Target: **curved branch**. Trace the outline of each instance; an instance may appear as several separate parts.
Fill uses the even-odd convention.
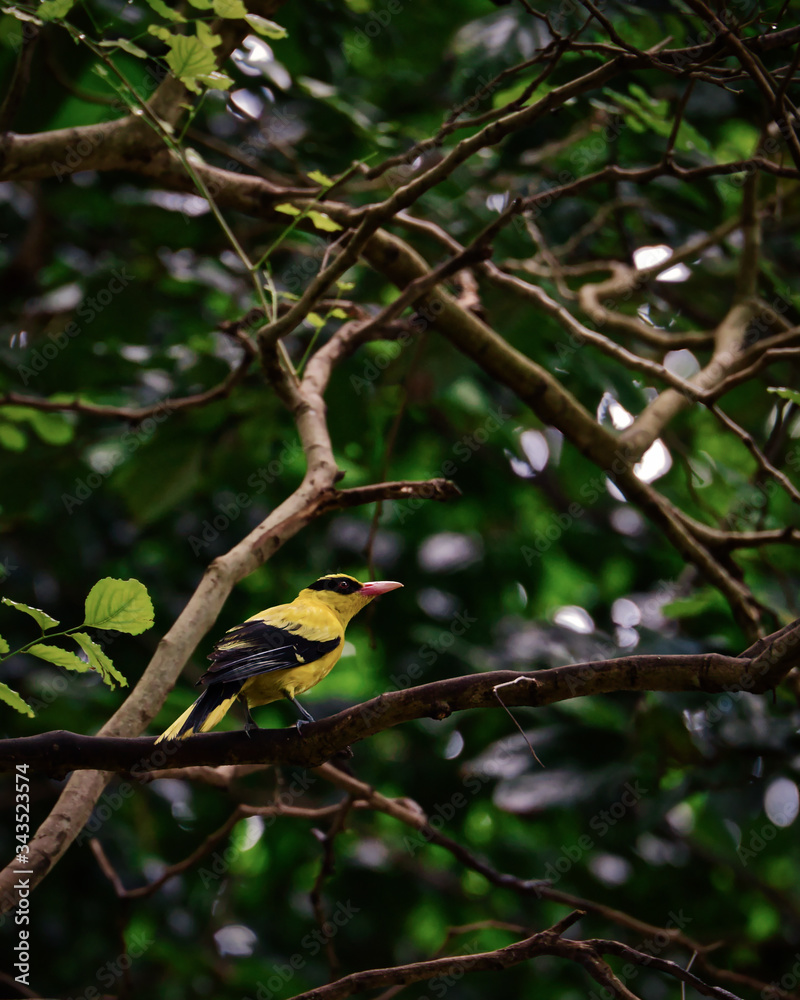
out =
[[[105,733],[94,738],[63,731],[0,741],[0,772],[13,770],[21,762],[52,777],[62,777],[71,770],[102,768],[109,773],[127,773],[138,777],[152,770],[210,765],[264,763],[318,766],[354,743],[394,726],[419,718],[442,719],[457,711],[479,708],[497,708],[496,691],[502,687],[504,705],[539,707],[578,697],[624,691],[723,692],[762,693],[773,688],[795,663],[800,642],[800,619],[736,657],[719,654],[639,655],[569,665],[534,672],[496,671],[448,679],[388,693],[304,727],[301,735],[295,728],[195,735],[189,740],[154,745],[152,738],[123,739]]]
[[[201,407],[217,400],[226,398],[245,377],[256,352],[250,339],[236,338],[245,348],[245,353],[238,365],[217,385],[203,392],[173,399],[169,397],[151,406],[131,407],[96,404],[77,399],[69,401],[58,401],[11,392],[0,395],[0,407],[10,405],[27,407],[46,412],[71,412],[93,416],[124,420],[134,425],[140,424],[149,417],[160,415],[169,415],[177,411]]]

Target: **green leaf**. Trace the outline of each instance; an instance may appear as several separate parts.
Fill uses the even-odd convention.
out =
[[[122,580],[111,578],[104,578],[94,585],[86,599],[84,625],[105,629],[113,629],[135,635],[152,627],[154,616],[153,606],[145,586],[136,579]]]
[[[306,317],[306,321],[315,329],[319,329],[325,325],[325,319],[315,312],[309,312]]]
[[[144,50],[127,39],[123,38],[119,38],[114,40],[105,40],[97,43],[99,47],[118,48],[124,50],[125,52],[138,58],[148,58],[148,53]]]
[[[18,693],[5,684],[0,681],[0,700],[5,702],[19,712],[33,718],[35,714],[33,710]]]
[[[39,17],[46,21],[64,18],[74,5],[75,0],[43,0],[36,12]]]
[[[27,605],[23,603],[15,602],[4,596],[1,602],[29,615],[35,619],[37,623],[43,631],[58,625],[60,622],[41,610]]]
[[[220,35],[214,34],[210,27],[204,21],[197,21],[195,24],[197,37],[204,45],[212,49],[219,45],[222,40]]]
[[[222,90],[227,90],[233,85],[234,80],[225,73],[221,71],[215,71],[212,73],[199,75],[197,79],[211,89]]]
[[[276,40],[287,37],[288,34],[285,28],[274,22],[256,14],[246,14],[244,18],[247,23],[260,35]]]
[[[27,652],[43,660],[76,672],[86,672],[89,668],[89,663],[84,661],[76,654],[56,646],[40,643],[27,648]]]
[[[0,655],[2,655],[9,652],[10,648],[9,643],[0,635]]]
[[[200,93],[200,88],[197,84],[198,76],[212,73],[217,69],[216,60],[212,50],[200,38],[174,35],[168,42],[171,48],[165,60],[175,76],[179,78],[187,88],[195,93]]]
[[[28,419],[34,431],[43,442],[54,445],[61,445],[69,443],[74,437],[74,424],[67,414],[55,412],[47,412],[31,409]]]
[[[783,387],[768,387],[767,392],[772,393],[782,398],[798,404],[800,404],[800,391],[791,388]]]
[[[24,422],[30,420],[32,415],[38,411],[31,407],[12,405],[2,406],[1,414],[3,419],[15,422]]]
[[[340,231],[343,227],[332,219],[326,214],[312,209],[308,211],[308,217],[316,228],[323,231],[330,232]]]
[[[330,187],[334,184],[333,180],[319,170],[314,170],[307,175],[309,179],[325,187]]]
[[[215,13],[220,17],[227,19],[244,19],[248,13],[246,8],[241,0],[213,0],[213,8]]]
[[[283,203],[275,207],[275,211],[294,216],[301,215],[301,210],[288,203]]]
[[[0,422],[0,444],[8,450],[19,452],[24,450],[27,444],[27,438],[23,430],[8,422]]]
[[[199,9],[208,10],[212,8],[213,4],[213,0],[188,0],[195,8]]]
[[[704,588],[689,597],[677,599],[666,604],[661,609],[663,614],[669,618],[686,618],[698,615],[719,606],[718,594],[709,588]]]
[[[168,44],[171,44],[172,40],[179,36],[175,35],[162,25],[149,25],[147,31],[151,34],[157,37]]]
[[[76,632],[70,634],[87,655],[90,666],[100,674],[104,682],[110,687],[114,688],[114,680],[122,686],[128,686],[127,680],[114,666],[110,658],[106,655],[101,646],[86,633]]]
[[[187,20],[183,15],[169,7],[163,0],[147,0],[148,5],[161,16],[177,23],[183,23]]]
[[[344,310],[339,307],[336,307],[331,310],[329,315],[334,318],[345,320],[348,318],[347,314]]]

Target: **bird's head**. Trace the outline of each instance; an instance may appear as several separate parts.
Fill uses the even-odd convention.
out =
[[[343,574],[337,573],[323,576],[307,588],[300,596],[310,596],[330,607],[342,621],[345,626],[354,615],[370,602],[373,598],[403,586],[401,583],[393,581],[377,581],[362,583],[353,577]]]

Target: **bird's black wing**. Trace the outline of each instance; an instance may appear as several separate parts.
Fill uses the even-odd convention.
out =
[[[311,663],[337,648],[341,641],[338,637],[328,640],[308,639],[291,629],[269,624],[260,620],[253,620],[229,630],[214,648],[209,657],[213,664],[198,683],[209,684],[244,680],[262,673],[296,667],[305,663]]]

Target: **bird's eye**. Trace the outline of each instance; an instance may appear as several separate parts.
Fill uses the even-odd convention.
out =
[[[349,591],[349,581],[341,581],[338,586],[339,591],[345,593]]]

